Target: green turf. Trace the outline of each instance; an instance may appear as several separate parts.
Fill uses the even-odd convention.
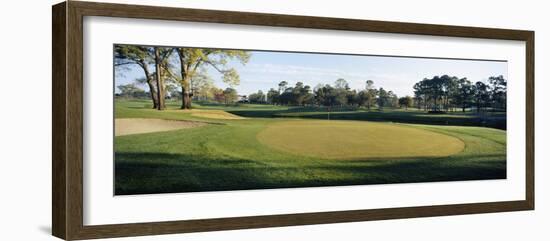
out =
[[[319,120],[295,120],[293,121],[280,121],[270,124],[257,135],[257,139],[267,146],[277,150],[294,154],[329,159],[341,159],[345,160],[364,159],[431,157],[442,157],[458,153],[464,149],[464,143],[456,137],[399,124],[361,121]]]
[[[194,116],[190,113],[177,110],[178,102],[169,102],[169,110],[160,112],[149,108],[149,101],[116,101],[115,116],[119,118],[152,118],[205,121],[212,124],[201,127],[164,132],[115,137],[115,191],[116,195],[131,194],[184,192],[299,187],[442,181],[492,179],[506,178],[506,138],[505,131],[491,128],[436,125],[404,124],[382,124],[398,126],[407,130],[414,129],[416,133],[437,133],[452,139],[458,139],[464,143],[464,150],[446,157],[394,157],[373,158],[369,156],[349,158],[333,157],[318,158],[314,155],[292,151],[284,151],[258,140],[258,135],[268,127],[289,121],[306,124],[313,120],[288,117],[282,118],[250,118],[238,120],[211,119]],[[285,111],[289,113],[290,108],[261,105],[249,105],[229,107],[214,105],[195,105],[202,109],[226,110],[234,114],[248,112],[268,112]],[[406,149],[410,142],[404,142],[395,146],[395,150]],[[371,122],[352,121],[361,125]]]

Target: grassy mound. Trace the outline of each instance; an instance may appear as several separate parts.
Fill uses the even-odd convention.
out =
[[[277,150],[297,155],[303,155],[313,157],[333,159],[362,159],[369,158],[373,159],[388,158],[442,157],[458,153],[464,149],[464,143],[457,138],[439,133],[397,124],[392,124],[352,121],[285,121],[271,124],[258,134],[257,139],[264,144]]]

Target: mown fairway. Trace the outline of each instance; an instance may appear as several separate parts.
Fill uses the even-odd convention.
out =
[[[371,184],[463,180],[495,179],[506,177],[506,138],[505,131],[492,128],[410,124],[384,122],[324,120],[298,119],[287,116],[283,118],[262,118],[256,113],[283,112],[288,108],[263,105],[248,105],[240,107],[198,106],[198,110],[188,111],[177,110],[177,103],[169,103],[169,109],[161,112],[150,109],[146,101],[116,101],[116,118],[152,118],[156,119],[197,121],[205,124],[196,127],[159,132],[119,136],[115,137],[115,191],[116,195],[133,194],[229,190]],[[447,118],[470,120],[467,116],[436,117]],[[409,119],[413,114],[405,112]]]

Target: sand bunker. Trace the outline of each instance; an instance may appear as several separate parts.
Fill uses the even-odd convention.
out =
[[[206,125],[206,123],[191,121],[166,120],[160,119],[151,119],[129,118],[124,118],[120,119],[115,119],[115,136],[119,136],[135,134],[139,134],[157,132],[174,130],[198,127]]]

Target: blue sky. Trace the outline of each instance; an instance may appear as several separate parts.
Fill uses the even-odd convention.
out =
[[[503,75],[507,80],[507,63],[499,61],[487,61],[419,58],[400,57],[366,56],[307,53],[290,53],[282,52],[250,51],[251,55],[250,61],[244,66],[236,61],[229,62],[229,66],[236,68],[240,76],[240,85],[235,87],[240,95],[247,95],[261,90],[265,93],[271,88],[277,88],[277,84],[283,80],[292,85],[299,81],[314,88],[317,84],[333,84],[336,79],[343,78],[347,80],[352,89],[364,89],[366,80],[373,80],[376,87],[394,91],[398,96],[413,95],[413,85],[424,78],[446,74],[459,77],[466,77],[472,81],[486,81],[489,76]],[[143,78],[143,72],[136,66],[129,66],[130,68],[122,74],[116,73],[115,78],[115,85],[130,83],[134,82],[136,78]],[[222,89],[228,87],[222,80],[222,76],[211,68],[207,68],[208,75],[214,80],[214,84]],[[141,88],[148,89],[143,84]]]

